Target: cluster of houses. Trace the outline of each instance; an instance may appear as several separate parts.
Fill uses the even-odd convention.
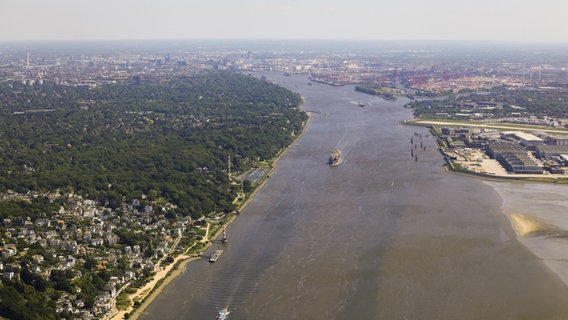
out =
[[[1,221],[0,272],[3,279],[19,281],[22,267],[22,262],[25,258],[27,268],[36,275],[48,280],[53,270],[69,270],[79,279],[82,275],[80,269],[85,263],[85,257],[91,257],[97,261],[96,270],[112,271],[117,265],[119,260],[127,261],[128,268],[122,275],[111,277],[104,290],[97,295],[93,306],[89,308],[75,295],[63,292],[56,304],[58,312],[66,311],[81,319],[99,319],[111,311],[118,289],[154,269],[158,259],[171,249],[174,243],[173,239],[182,235],[192,221],[189,217],[174,219],[163,219],[162,214],[175,207],[170,204],[157,207],[150,204],[142,206],[141,201],[135,200],[115,211],[99,206],[93,201],[74,194],[19,194],[11,191],[0,195],[0,201],[7,201],[15,199],[29,201],[36,196],[47,197],[52,201],[64,197],[63,204],[57,212],[46,213],[39,217],[19,217],[5,218]],[[153,243],[150,256],[144,248],[137,244],[132,245],[120,244],[120,238],[114,230],[126,229],[132,232],[142,234]],[[39,255],[27,256],[27,247],[38,243],[44,250],[46,257]]]

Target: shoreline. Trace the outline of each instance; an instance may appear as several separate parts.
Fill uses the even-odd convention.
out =
[[[568,185],[568,176],[559,178],[555,177],[549,177],[545,176],[541,177],[513,176],[506,176],[485,174],[471,171],[461,170],[452,169],[451,166],[446,163],[443,167],[445,171],[454,174],[475,178],[486,181],[501,182],[517,182],[540,183],[562,185]]]
[[[559,204],[555,209],[542,210],[542,201],[563,201],[567,185],[561,185],[548,187],[544,184],[530,184],[525,187],[528,191],[522,192],[512,191],[508,186],[490,182],[483,182],[496,191],[502,200],[501,213],[505,215],[515,235],[515,240],[521,244],[525,249],[536,257],[542,264],[543,269],[554,274],[562,284],[568,287],[568,256],[565,239],[568,234],[568,219],[565,214],[566,204]],[[530,198],[533,193],[547,193],[549,200],[534,200]],[[555,188],[553,192],[551,188]]]
[[[568,233],[568,219],[563,226],[559,225],[558,217],[550,219],[558,214],[543,213],[539,211],[528,213],[518,207],[513,210],[506,204],[505,195],[495,183],[502,183],[535,185],[545,185],[562,187],[568,185],[568,176],[538,175],[518,175],[487,174],[454,167],[451,160],[446,159],[442,167],[446,172],[480,180],[498,193],[502,201],[501,208],[501,213],[505,215],[508,221],[508,225],[516,235],[515,240],[542,263],[543,270],[552,274],[564,285],[568,287],[568,256],[565,252],[565,241],[563,240]],[[416,119],[413,121],[403,121],[402,124],[431,128],[432,124],[421,123]]]
[[[446,172],[462,175],[489,181],[514,182],[544,183],[562,185],[568,184],[568,175],[555,175],[533,174],[535,175],[527,174],[495,174],[478,172],[460,168],[456,168],[452,160],[446,159],[443,167]],[[439,122],[433,121],[414,119],[401,121],[401,124],[406,125],[424,127],[431,129]],[[440,145],[439,138],[434,135],[438,143],[438,148]],[[454,123],[453,126],[459,125],[458,123]],[[444,153],[441,148],[439,148],[443,155]],[[477,126],[471,124],[469,126]],[[462,125],[467,126],[467,123]]]
[[[128,319],[138,319],[158,296],[160,295],[169,284],[179,276],[184,273],[189,263],[201,259],[200,257],[191,257],[186,254],[181,254],[175,258],[173,262],[164,269],[157,272],[153,279],[146,285],[129,296],[130,304],[126,310],[121,310],[105,319],[119,320],[124,319],[125,314],[129,314]],[[256,195],[266,184],[270,176],[277,170],[279,160],[296,144],[305,133],[312,119],[311,112],[305,111],[308,117],[303,126],[301,133],[294,139],[290,145],[280,151],[272,160],[272,166],[266,175],[255,189],[245,201],[241,204],[237,210],[239,214],[250,204]],[[223,229],[227,227],[237,218],[238,214],[233,214],[227,221],[220,225],[218,229],[209,239],[217,239],[222,233]],[[212,241],[207,241],[205,247],[200,250],[199,254],[203,253],[212,245]],[[143,296],[137,301],[142,301],[138,307],[134,308],[134,302],[132,297],[137,298]]]

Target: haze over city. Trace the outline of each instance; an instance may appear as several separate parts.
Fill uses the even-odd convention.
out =
[[[34,0],[4,0],[0,6],[0,41],[53,40],[181,39],[318,39],[393,40],[475,40],[529,42],[568,42],[565,14],[568,10],[568,2],[557,0],[530,1],[506,0],[492,1],[488,0],[466,1],[434,0],[375,1],[367,0],[344,1],[332,0],[281,0],[271,1],[251,0],[241,1],[219,0],[213,2],[172,0],[156,1],[145,0],[141,1],[128,0],[122,1],[101,0],[97,1],[57,0],[52,1]]]

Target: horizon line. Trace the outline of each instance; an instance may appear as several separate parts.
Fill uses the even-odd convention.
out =
[[[44,43],[53,42],[65,42],[69,43],[76,42],[172,42],[176,41],[185,42],[196,42],[200,41],[211,42],[215,41],[224,42],[272,42],[276,41],[283,42],[306,41],[331,42],[363,42],[367,43],[374,42],[393,42],[406,43],[419,42],[434,43],[436,42],[440,43],[444,42],[449,43],[492,43],[515,44],[556,45],[568,45],[568,41],[554,41],[548,40],[544,41],[528,40],[515,40],[461,39],[405,39],[401,38],[397,39],[361,38],[215,38],[128,38],[116,39],[110,38],[80,39],[0,39],[0,43],[19,43],[40,42]]]

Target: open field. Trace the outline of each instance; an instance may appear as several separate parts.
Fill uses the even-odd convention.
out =
[[[474,127],[510,131],[515,131],[532,132],[536,131],[553,134],[559,134],[568,135],[568,129],[564,128],[555,128],[540,126],[526,125],[520,124],[498,123],[479,122],[452,120],[422,120],[418,119],[416,120],[408,120],[404,121],[405,124],[427,126],[437,126],[470,127]]]

